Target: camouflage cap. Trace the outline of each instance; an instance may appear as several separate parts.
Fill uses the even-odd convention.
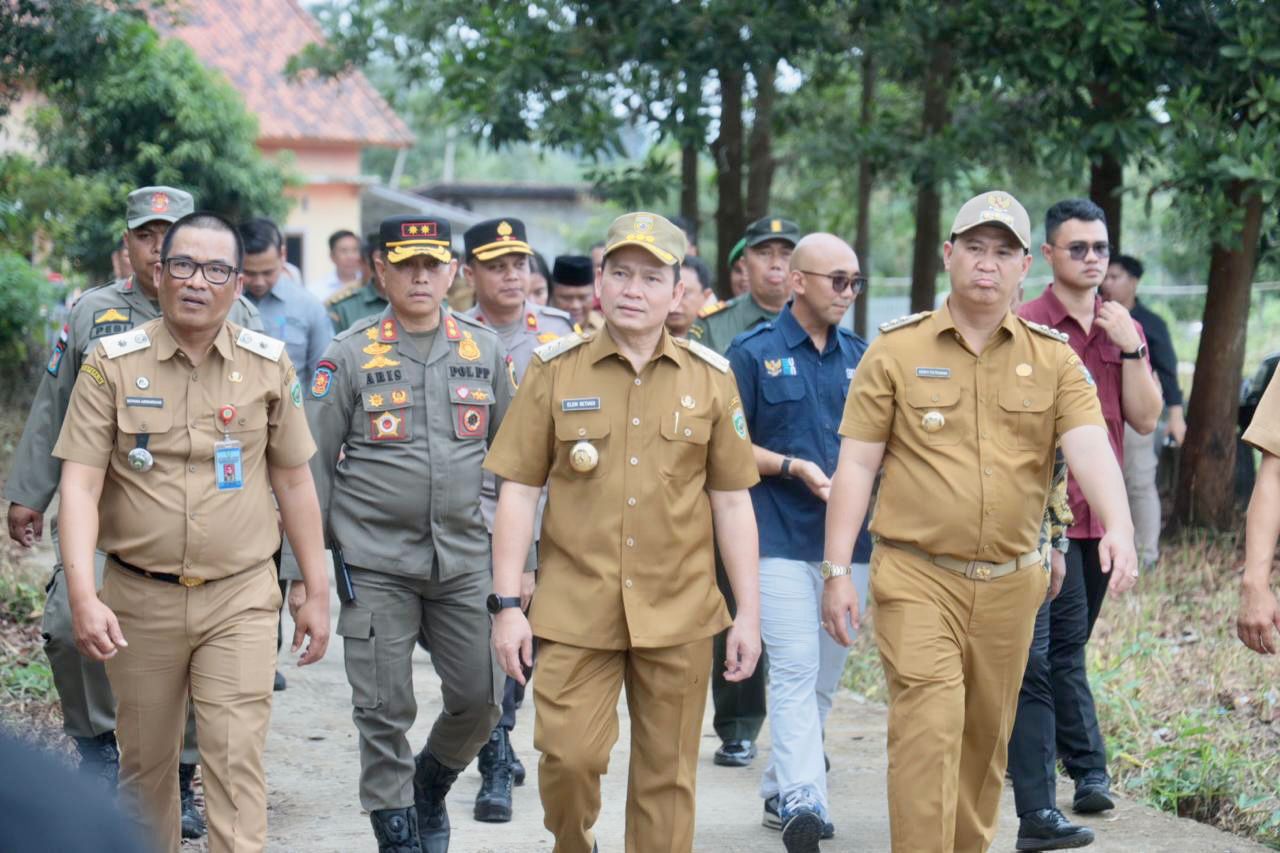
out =
[[[687,248],[687,240],[683,231],[667,219],[659,215],[645,212],[636,212],[623,215],[614,220],[608,231],[604,253],[605,257],[623,246],[634,245],[645,249],[667,265],[674,265],[684,258]]]
[[[950,232],[953,237],[982,225],[995,225],[1003,227],[1013,233],[1025,250],[1029,251],[1031,247],[1031,230],[1029,217],[1024,207],[1009,193],[999,190],[994,190],[979,194],[966,202],[961,208],[954,219]]]
[[[170,223],[194,211],[194,200],[191,194],[182,190],[166,186],[149,186],[134,190],[127,197],[126,222],[127,228],[132,229],[154,220],[161,220]]]
[[[771,240],[780,240],[788,243],[794,247],[799,241],[802,235],[799,225],[793,221],[782,218],[769,216],[760,219],[750,224],[744,233],[745,247],[753,247]]]

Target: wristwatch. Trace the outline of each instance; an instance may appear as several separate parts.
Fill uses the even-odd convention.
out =
[[[1147,356],[1148,350],[1146,343],[1140,343],[1137,349],[1132,352],[1121,352],[1121,359],[1134,360],[1145,358]]]
[[[780,477],[784,479],[791,479],[792,477],[790,470],[791,465],[795,458],[791,456],[784,456],[780,466]]]
[[[824,560],[821,564],[820,571],[823,581],[835,577],[845,576],[851,574],[851,566],[847,565],[840,565]]]
[[[502,609],[513,608],[520,608],[521,604],[521,600],[519,596],[511,597],[504,597],[494,594],[490,594],[486,600],[486,606],[488,611],[492,614],[497,615]]]
[[[1053,548],[1065,556],[1069,549],[1070,540],[1064,536],[1053,540],[1052,545]]]

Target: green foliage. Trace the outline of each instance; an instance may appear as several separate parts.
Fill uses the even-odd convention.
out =
[[[37,359],[45,354],[49,332],[53,322],[47,311],[53,299],[54,288],[43,275],[32,267],[25,258],[11,251],[0,249],[0,387],[11,387],[25,379]]]
[[[0,155],[0,249],[30,256],[37,251],[38,244],[46,243],[56,246],[72,240],[90,211],[117,200],[110,196],[110,187],[83,175],[73,175],[59,167],[41,166],[20,154]]]

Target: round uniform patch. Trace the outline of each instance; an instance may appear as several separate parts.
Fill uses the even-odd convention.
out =
[[[323,398],[329,393],[332,384],[333,368],[322,363],[316,370],[313,376],[313,382],[310,390],[313,397],[318,398]]]
[[[748,436],[747,426],[743,412],[741,408],[735,408],[732,414],[732,422],[735,430],[739,437],[745,440]]]
[[[466,429],[470,431],[475,431],[479,429],[481,420],[480,412],[476,409],[472,408],[466,411],[463,416],[463,424]]]
[[[296,375],[290,386],[290,397],[295,407],[301,408],[303,403],[302,390]]]

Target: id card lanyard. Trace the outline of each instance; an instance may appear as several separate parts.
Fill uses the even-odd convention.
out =
[[[215,481],[219,490],[240,490],[243,485],[242,456],[242,442],[231,439],[228,430],[236,415],[236,409],[232,404],[226,404],[218,409],[217,415],[224,428],[224,439],[214,443],[214,457]]]

